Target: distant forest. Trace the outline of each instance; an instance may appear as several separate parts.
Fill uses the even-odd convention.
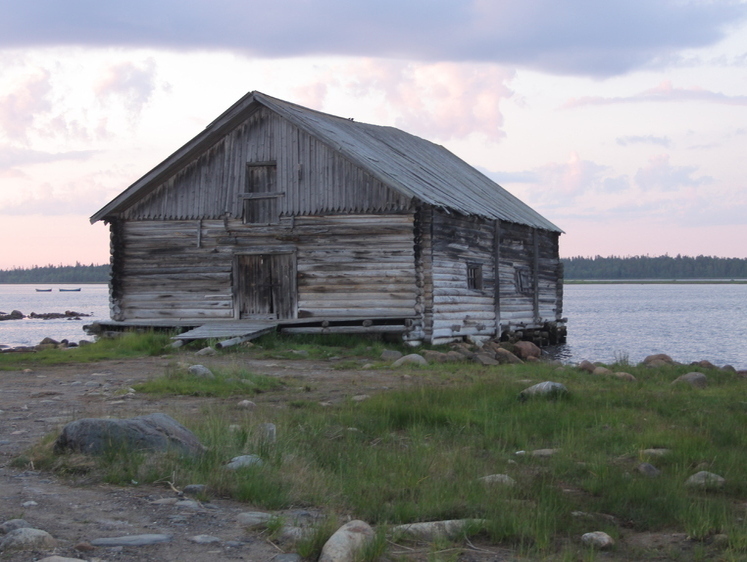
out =
[[[642,256],[622,257],[575,257],[562,259],[564,266],[564,278],[570,280],[603,280],[652,279],[662,280],[685,279],[747,279],[747,259],[704,256],[691,257],[678,255],[674,257],[666,255],[657,257]]]
[[[665,255],[657,257],[642,256],[622,257],[577,257],[565,258],[561,260],[564,264],[564,277],[569,280],[615,280],[650,279],[661,280],[684,279],[747,279],[747,259],[704,256],[691,257],[678,255],[674,257]],[[110,265],[85,265],[77,263],[73,266],[36,266],[29,268],[15,268],[7,270],[0,270],[0,283],[36,283],[40,284],[61,283],[108,283]]]
[[[102,265],[85,265],[77,263],[73,266],[55,266],[51,265],[43,266],[36,266],[29,268],[14,268],[7,270],[0,270],[0,283],[9,284],[21,284],[26,283],[47,284],[58,283],[62,284],[89,283],[108,283],[110,267],[108,264]]]

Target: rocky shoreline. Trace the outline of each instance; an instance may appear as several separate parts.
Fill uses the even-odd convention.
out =
[[[62,313],[51,312],[47,313],[38,313],[32,312],[27,316],[18,310],[14,310],[10,313],[0,312],[0,321],[21,320],[26,318],[47,320],[52,319],[60,319],[81,320],[82,317],[89,317],[93,314],[73,311],[66,311]]]

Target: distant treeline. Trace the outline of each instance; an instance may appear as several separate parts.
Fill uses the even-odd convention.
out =
[[[747,259],[704,256],[691,257],[678,255],[674,257],[666,255],[655,257],[643,256],[621,257],[575,257],[562,259],[564,266],[564,278],[571,280],[591,280],[658,279],[747,279]]]
[[[76,262],[75,266],[56,266],[52,265],[42,266],[36,266],[29,268],[15,268],[7,270],[0,270],[0,283],[11,284],[34,283],[38,284],[101,283],[108,283],[110,267],[108,264],[102,265],[84,265]]]

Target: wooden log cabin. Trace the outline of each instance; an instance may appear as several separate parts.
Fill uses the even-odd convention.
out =
[[[391,127],[370,125],[316,111],[252,91],[218,117],[206,129],[93,215],[90,222],[103,220],[110,225],[111,254],[110,307],[112,320],[199,325],[204,322],[270,319],[289,330],[400,331],[407,342],[443,343],[471,336],[505,337],[516,332],[546,331],[564,334],[562,314],[562,270],[558,247],[561,229],[443,147]]]

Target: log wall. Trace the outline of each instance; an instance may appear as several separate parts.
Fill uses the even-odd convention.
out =
[[[419,291],[416,284],[413,233],[413,214],[402,215],[312,216],[283,219],[279,225],[265,226],[245,225],[239,220],[153,221],[123,221],[111,227],[119,266],[111,287],[117,287],[117,296],[115,320],[156,319],[234,319],[237,314],[237,296],[235,292],[236,254],[290,252],[296,254],[298,293],[298,317],[354,318],[367,317],[411,317],[416,314]]]

